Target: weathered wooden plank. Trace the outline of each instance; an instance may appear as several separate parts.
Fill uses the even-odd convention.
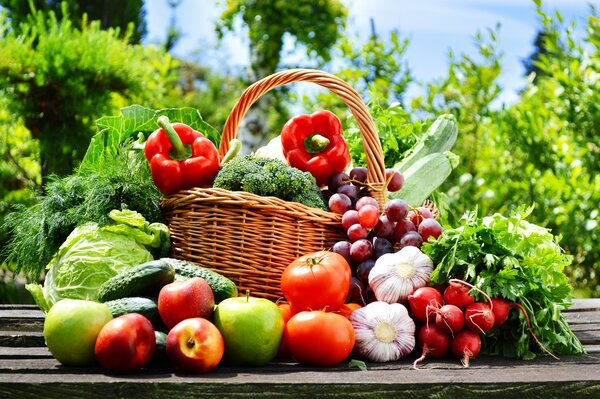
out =
[[[585,350],[586,348],[587,353],[592,354],[596,354],[600,353],[600,344],[594,344],[592,345],[586,345]],[[598,367],[600,367],[599,365]]]
[[[583,312],[579,310],[578,312],[564,313],[565,320],[571,325],[582,324],[596,324],[596,325],[600,324],[600,311],[587,311]]]
[[[571,371],[580,366],[586,368],[600,364],[600,355],[591,353],[586,355],[576,356],[561,356],[559,360],[546,356],[531,360],[520,360],[497,357],[481,356],[473,360],[470,368],[465,369],[457,359],[426,360],[418,370],[414,370],[412,365],[417,355],[411,356],[396,362],[378,363],[366,363],[369,371],[395,372],[400,371],[422,372],[438,374],[443,370],[460,372],[455,377],[474,374],[487,374],[493,369],[493,377],[486,376],[482,381],[500,381],[504,377],[508,381],[528,381],[532,379],[532,371],[539,381],[553,381],[556,373],[563,373],[564,380],[588,379],[588,376],[577,375]],[[338,373],[343,377],[356,370],[349,367],[347,362],[337,366],[320,369],[301,365],[290,360],[274,362],[264,367],[235,367],[224,365],[220,365],[208,375],[211,379],[228,378],[232,375],[251,375],[280,374],[285,375],[298,372],[321,372],[331,375]],[[22,374],[72,374],[97,373],[101,382],[105,371],[96,366],[86,367],[67,367],[50,357],[35,359],[30,358],[14,359],[5,359],[0,364],[0,375],[5,373]],[[139,374],[162,378],[171,375],[174,369],[167,363],[156,362]],[[138,373],[119,378],[138,378]],[[600,380],[600,374],[592,378]],[[547,374],[550,369],[552,375]]]
[[[10,318],[16,317],[29,319],[33,318],[37,319],[44,318],[44,312],[35,306],[28,305],[23,307],[5,307],[8,305],[0,305],[0,320],[5,317]]]
[[[2,317],[0,320],[0,331],[39,331],[43,330],[44,318],[30,318],[8,317]]]
[[[600,311],[600,298],[586,298],[584,299],[574,299],[571,306],[565,310],[565,313],[582,310],[589,311]]]
[[[0,385],[0,397],[25,399],[32,398],[83,398],[87,399],[102,398],[164,398],[216,397],[223,398],[249,398],[259,396],[265,398],[315,398],[319,397],[336,398],[401,398],[408,399],[430,397],[441,398],[458,398],[464,399],[477,398],[527,399],[543,397],[547,399],[574,397],[583,399],[592,398],[596,399],[600,393],[600,384],[593,382],[550,382],[541,384],[527,383],[495,383],[491,385],[485,385],[474,383],[462,383],[454,381],[447,383],[431,382],[423,384],[392,382],[388,384],[359,382],[327,384],[321,383],[307,384],[299,382],[293,383],[237,383],[221,383],[213,381],[182,383],[170,380],[159,384],[147,381],[129,382],[118,380],[96,383],[88,389],[80,389],[77,384],[54,381],[46,383],[35,383]]]
[[[41,347],[45,346],[45,341],[43,336],[43,332],[41,331],[0,331],[0,347]]]
[[[47,367],[43,373],[39,371],[0,373],[0,397],[10,397],[20,391],[19,398],[40,397],[87,397],[188,397],[192,396],[243,397],[258,395],[266,397],[391,397],[400,394],[408,399],[433,395],[440,398],[460,396],[464,398],[479,397],[530,398],[543,396],[549,398],[573,396],[579,398],[591,398],[600,396],[600,373],[590,373],[590,363],[598,364],[599,359],[593,356],[569,357],[556,361],[549,359],[527,362],[502,359],[498,362],[488,358],[475,359],[471,368],[465,369],[456,361],[433,362],[418,370],[413,370],[410,361],[396,362],[392,364],[370,365],[368,371],[337,367],[317,370],[293,364],[277,364],[261,368],[220,368],[208,374],[196,375],[174,373],[169,370],[147,369],[137,374],[117,377],[105,374],[94,368],[76,369],[59,366]]]
[[[0,347],[0,359],[16,359],[20,358],[27,359],[52,358],[52,354],[50,352],[47,347]]]

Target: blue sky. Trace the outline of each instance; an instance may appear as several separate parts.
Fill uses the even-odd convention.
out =
[[[483,33],[499,24],[498,48],[504,55],[502,61],[502,73],[499,82],[503,89],[499,102],[511,103],[517,96],[516,92],[524,85],[522,61],[533,51],[533,41],[540,23],[533,2],[529,0],[425,0],[418,1],[397,0],[341,0],[349,9],[348,31],[359,34],[359,40],[366,39],[370,32],[370,18],[374,19],[377,33],[386,38],[391,30],[398,30],[402,36],[411,40],[406,53],[406,61],[415,79],[420,82],[428,82],[445,75],[448,65],[448,53],[451,49],[456,56],[461,54],[476,55],[474,37],[478,31]],[[248,65],[249,59],[246,38],[241,35],[228,35],[220,49],[216,51],[217,40],[214,31],[215,22],[224,6],[217,1],[205,0],[182,0],[175,16],[184,35],[173,51],[174,55],[209,63],[235,72]],[[148,34],[145,43],[159,42],[164,39],[171,14],[166,0],[146,0]],[[565,20],[575,19],[578,28],[583,31],[591,3],[600,8],[600,0],[544,0],[543,7],[548,12],[559,11]],[[299,53],[288,47],[285,59],[298,60]],[[420,90],[416,84],[409,88],[408,97],[419,94]]]

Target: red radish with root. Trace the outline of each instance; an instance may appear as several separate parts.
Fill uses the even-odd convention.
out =
[[[436,313],[435,324],[438,329],[443,332],[453,335],[457,333],[463,328],[465,321],[465,316],[460,308],[454,305],[446,304],[441,307]]]
[[[465,322],[468,328],[472,331],[484,334],[493,328],[495,320],[493,311],[490,305],[481,302],[477,302],[465,308]]]
[[[469,367],[470,359],[476,358],[481,349],[481,338],[478,334],[468,329],[463,329],[450,341],[450,348],[451,352],[455,357],[460,359],[465,368]]]
[[[523,306],[515,302],[511,302],[501,298],[489,298],[489,296],[482,291],[470,284],[462,280],[456,279],[451,279],[450,284],[454,283],[462,284],[478,291],[485,296],[489,303],[489,308],[494,318],[493,327],[500,327],[508,318],[508,314],[511,308],[516,308],[520,310],[524,316],[529,331],[532,337],[542,350],[552,357],[558,360],[559,358],[548,350],[544,346],[539,340],[533,331],[529,317]],[[465,317],[467,324],[469,317],[465,313]],[[476,315],[472,315],[472,319]],[[497,316],[498,321],[495,320]]]
[[[494,327],[498,327],[502,325],[508,319],[509,313],[511,306],[510,302],[502,298],[490,298],[491,307],[494,315]]]
[[[448,352],[450,344],[450,337],[438,329],[435,324],[426,324],[421,327],[416,336],[418,344],[422,349],[422,354],[413,364],[413,368],[417,369],[417,365],[428,356],[434,358],[443,358]]]
[[[448,304],[454,305],[461,309],[464,309],[471,304],[475,302],[475,298],[473,296],[469,295],[470,289],[467,285],[461,283],[462,280],[456,280],[452,279],[449,284],[444,291],[443,296],[445,303]]]
[[[417,289],[414,293],[408,296],[409,307],[412,317],[424,323],[429,321],[433,322],[436,315],[436,310],[442,306],[443,302],[442,294],[434,288],[430,287],[422,287]]]
[[[534,333],[531,325],[529,317],[526,311],[523,306],[515,302],[511,302],[501,298],[491,298],[491,303],[493,304],[493,308],[494,314],[498,314],[499,321],[495,322],[494,326],[499,326],[503,324],[508,318],[509,313],[510,309],[515,308],[521,311],[524,317],[527,324],[528,329],[531,335],[535,342],[539,345],[542,350],[555,359],[559,361],[559,358],[544,347],[537,337]]]

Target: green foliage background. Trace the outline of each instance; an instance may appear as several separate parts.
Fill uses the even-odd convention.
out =
[[[461,157],[460,164],[434,198],[443,211],[443,222],[450,227],[467,211],[477,209],[479,214],[506,213],[520,206],[535,205],[530,221],[548,227],[561,238],[561,245],[574,259],[568,274],[578,296],[600,297],[600,135],[600,21],[592,9],[584,27],[545,10],[539,1],[534,2],[539,14],[538,52],[530,60],[531,75],[523,78],[523,89],[512,105],[496,105],[501,90],[498,79],[502,70],[502,55],[498,49],[498,25],[475,35],[476,56],[449,53],[447,73],[437,79],[422,84],[425,94],[420,98],[405,99],[406,88],[414,82],[405,52],[411,42],[395,32],[384,38],[374,32],[368,40],[361,41],[346,28],[346,11],[339,1],[319,1],[317,5],[330,15],[322,20],[337,21],[330,34],[297,39],[309,54],[318,54],[318,66],[310,61],[298,67],[317,67],[339,75],[363,94],[378,128],[388,167],[396,163],[440,113],[453,113],[459,122],[459,136],[453,152]],[[134,44],[143,31],[134,26],[128,30],[107,27],[81,16],[66,18],[72,8],[64,7],[58,17],[49,10],[31,14],[15,29],[4,16],[0,23],[0,221],[15,203],[30,204],[35,200],[34,192],[40,192],[49,171],[68,175],[80,161],[95,130],[94,121],[103,116],[118,115],[120,108],[135,103],[154,109],[190,106],[199,110],[206,121],[220,131],[231,107],[249,80],[247,74],[218,71],[196,61],[175,59],[161,48]],[[269,109],[268,121],[278,121],[269,130],[277,132],[282,118],[300,105],[308,112],[325,107],[343,117],[354,164],[364,164],[364,153],[358,131],[344,104],[327,92],[301,96],[292,89]],[[250,34],[261,39],[254,50],[271,49],[261,57],[267,65],[252,65],[253,73],[281,67],[279,42],[268,43],[273,28],[254,24]],[[257,18],[246,12],[255,1],[227,1],[222,20],[216,27],[220,32],[231,31],[236,19]],[[0,302],[23,300],[16,294],[0,282]],[[283,35],[295,33],[279,29],[272,38],[278,42]],[[288,2],[271,0],[281,13]],[[4,265],[2,273],[10,275],[11,265]],[[307,6],[297,10],[311,14],[313,9]],[[582,38],[575,29],[586,30]],[[0,247],[7,240],[0,235]]]

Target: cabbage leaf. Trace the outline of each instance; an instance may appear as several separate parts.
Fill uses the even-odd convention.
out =
[[[120,272],[136,265],[167,255],[170,243],[168,227],[162,223],[148,223],[141,214],[130,210],[113,210],[108,215],[115,222],[101,227],[97,223],[89,222],[76,227],[67,238],[46,267],[47,271],[43,287],[38,284],[29,284],[25,287],[30,291],[39,307],[47,312],[53,304],[64,298],[96,300],[99,287],[106,281]]]

